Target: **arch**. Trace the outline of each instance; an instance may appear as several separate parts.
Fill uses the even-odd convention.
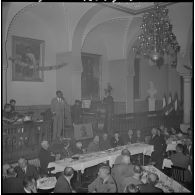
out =
[[[88,23],[94,15],[100,11],[103,7],[104,6],[99,5],[95,5],[86,12],[81,18],[76,26],[76,28],[74,30],[72,38],[72,62],[75,66],[75,67],[77,66],[79,71],[83,70],[82,69],[81,64],[81,55],[82,41],[82,37],[85,29]]]

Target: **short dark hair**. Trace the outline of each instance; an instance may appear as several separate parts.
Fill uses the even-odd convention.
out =
[[[137,186],[133,184],[130,184],[126,186],[126,188],[125,192],[128,193],[135,192],[139,192],[140,191],[138,186]]]
[[[100,170],[101,169],[106,170],[108,174],[110,174],[110,170],[111,171],[109,166],[102,166],[98,169]]]
[[[61,93],[61,90],[57,90],[56,92],[56,96],[58,93]]]
[[[124,156],[131,156],[131,154],[129,150],[128,149],[124,149],[121,151],[121,155]]]
[[[16,103],[16,100],[15,99],[11,99],[10,101],[10,105],[12,102]]]
[[[32,183],[34,178],[30,176],[26,176],[23,180],[23,185],[25,188],[31,183]]]
[[[176,148],[178,148],[182,153],[184,150],[184,146],[183,145],[179,143],[180,144],[177,144]]]
[[[68,177],[72,176],[74,173],[74,171],[72,167],[66,167],[64,170],[64,175]]]

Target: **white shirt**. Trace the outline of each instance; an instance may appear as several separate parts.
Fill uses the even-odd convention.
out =
[[[24,190],[26,193],[31,193],[31,191],[28,191],[25,187]]]

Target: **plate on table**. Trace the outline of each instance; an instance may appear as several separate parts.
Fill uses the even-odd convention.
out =
[[[56,177],[44,177],[46,178],[42,178],[37,181],[37,188],[39,189],[46,190],[51,189],[55,187],[56,183],[57,182]]]

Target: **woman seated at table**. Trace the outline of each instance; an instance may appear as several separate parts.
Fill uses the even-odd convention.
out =
[[[122,138],[119,133],[120,132],[115,132],[114,135],[115,136],[111,138],[111,142],[110,143],[113,148],[116,147],[124,145],[123,139]]]
[[[176,154],[171,155],[171,157],[170,158],[174,166],[176,166],[181,167],[186,169],[185,173],[184,174],[184,180],[187,181],[191,181],[192,177],[191,173],[189,172],[188,167],[190,164],[190,156],[184,154],[184,146],[181,144],[177,144],[176,149]]]

